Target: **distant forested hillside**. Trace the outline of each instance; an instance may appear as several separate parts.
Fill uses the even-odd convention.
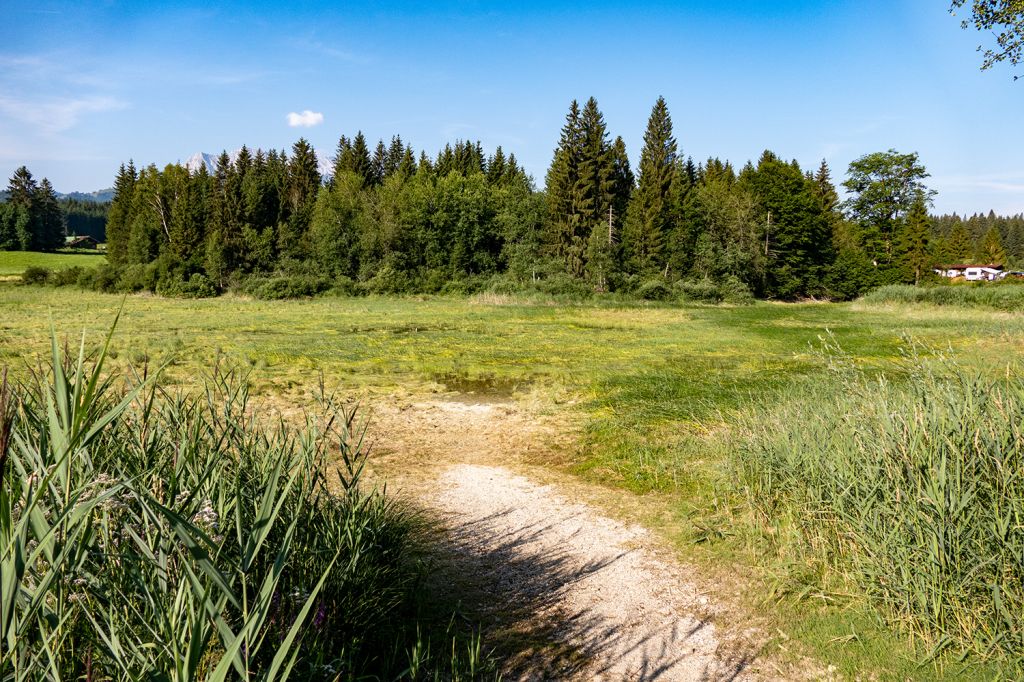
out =
[[[102,243],[106,241],[106,224],[110,206],[110,202],[102,203],[91,200],[64,198],[58,201],[65,218],[67,234],[77,236],[90,236]]]

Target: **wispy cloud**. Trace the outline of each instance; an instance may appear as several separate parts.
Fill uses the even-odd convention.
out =
[[[1011,172],[1003,174],[957,175],[932,177],[932,184],[945,191],[956,192],[967,192],[981,190],[996,193],[1024,194],[1024,175],[1019,172]]]
[[[291,127],[312,127],[323,123],[324,117],[322,113],[312,111],[307,109],[300,113],[292,112],[287,115],[288,125]]]
[[[363,55],[314,39],[294,39],[288,42],[293,47],[309,51],[318,54],[322,56],[355,64],[364,65],[371,63],[372,59],[367,56]]]
[[[40,132],[47,134],[63,132],[75,126],[83,114],[108,112],[126,108],[127,103],[113,97],[92,95],[79,97],[55,98],[12,97],[0,95],[0,112],[14,119],[30,125]]]

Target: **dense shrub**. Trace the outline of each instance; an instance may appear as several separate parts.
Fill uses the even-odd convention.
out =
[[[407,274],[388,265],[378,268],[372,277],[361,283],[363,290],[367,293],[377,295],[400,294],[409,292],[411,288],[411,281]]]
[[[121,292],[133,293],[144,290],[152,291],[156,288],[155,271],[147,265],[133,264],[119,269],[119,273],[116,285],[116,289]]]
[[[756,301],[752,291],[745,283],[735,276],[729,276],[718,286],[725,302],[737,305],[751,305]]]
[[[308,274],[282,275],[268,277],[256,276],[244,280],[241,285],[241,291],[256,298],[267,300],[276,300],[294,298],[312,297],[327,291],[331,288],[333,283],[331,279],[321,276]]]
[[[682,300],[704,303],[720,303],[726,298],[719,286],[709,279],[702,280],[677,282],[675,286]]]
[[[156,291],[163,296],[194,299],[215,297],[220,293],[214,283],[204,273],[193,273],[187,280],[174,278],[161,282]]]
[[[666,301],[673,297],[672,291],[668,285],[663,279],[657,278],[653,278],[645,281],[636,289],[636,296],[641,299],[652,301]]]
[[[21,279],[22,283],[26,285],[43,285],[47,284],[51,274],[50,270],[44,267],[30,266],[23,272]]]
[[[54,271],[51,275],[49,282],[51,285],[60,287],[71,286],[77,286],[86,268],[79,266],[74,266]]]

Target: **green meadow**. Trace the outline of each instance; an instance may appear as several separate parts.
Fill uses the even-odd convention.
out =
[[[873,591],[856,551],[830,545],[831,537],[848,536],[843,515],[831,516],[826,497],[792,483],[784,490],[758,476],[768,470],[789,481],[800,464],[775,456],[789,437],[810,453],[815,437],[789,428],[825,415],[841,423],[844,409],[868,410],[875,381],[883,380],[896,413],[922,371],[953,372],[992,382],[1007,382],[1019,372],[1024,316],[990,310],[902,303],[798,304],[760,303],[748,306],[621,305],[609,302],[573,305],[495,296],[468,298],[325,298],[272,302],[230,296],[185,301],[136,294],[127,298],[111,351],[113,365],[166,366],[164,383],[190,386],[199,372],[221,361],[248,371],[254,394],[298,406],[312,400],[322,373],[327,386],[366,400],[452,391],[533,401],[565,419],[574,445],[538,463],[629,494],[636,517],[674,545],[683,560],[698,565],[727,596],[738,599],[773,637],[769,646],[790,656],[811,655],[852,676],[870,670],[884,679],[1014,676],[1016,644],[1001,638],[965,643],[959,624],[924,622],[913,604],[900,612],[889,595]],[[18,376],[45,357],[51,326],[74,346],[82,332],[98,345],[123,300],[121,296],[9,284],[0,286],[0,360]],[[835,453],[856,471],[859,441],[853,434]],[[980,613],[971,622],[1000,630],[999,615]],[[999,489],[1018,505],[1020,485],[1011,481]],[[844,402],[853,386],[862,389],[861,401]],[[1014,609],[1019,595],[1003,592],[1000,599]],[[1021,521],[1011,521],[1009,533],[1019,540]],[[829,521],[807,526],[804,512]],[[833,455],[825,444],[819,460]]]
[[[45,253],[21,251],[0,251],[0,278],[19,276],[29,267],[40,267],[55,270],[60,270],[72,267],[94,267],[105,261],[105,256],[99,252],[75,251]]]

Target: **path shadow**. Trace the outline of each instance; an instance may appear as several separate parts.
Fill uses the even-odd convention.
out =
[[[688,627],[676,626],[672,632],[659,631],[640,637],[584,605],[572,605],[562,598],[573,585],[621,561],[630,551],[611,553],[580,565],[579,558],[566,549],[538,552],[533,542],[567,518],[502,530],[500,521],[515,510],[509,509],[486,517],[445,525],[436,543],[436,566],[430,586],[438,599],[460,604],[464,617],[481,627],[485,643],[492,648],[496,657],[503,661],[503,680],[562,680],[586,674],[607,680],[622,679],[622,672],[613,670],[617,660],[606,661],[608,651],[618,651],[619,660],[627,656],[635,664],[624,679],[643,681],[674,679],[687,658],[693,658],[693,666],[706,656],[697,640],[710,624],[708,619],[697,620]],[[718,651],[713,664],[702,664],[691,678],[709,681],[728,681],[738,679],[756,658],[754,649],[733,648]]]

